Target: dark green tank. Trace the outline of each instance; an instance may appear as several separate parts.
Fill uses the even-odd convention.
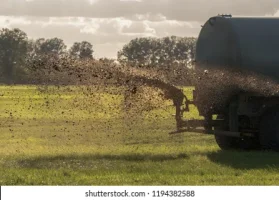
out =
[[[241,17],[233,17],[226,15],[222,15],[220,16],[212,17],[206,22],[202,29],[198,38],[196,52],[196,63],[208,64],[204,66],[237,67],[247,70],[251,70],[271,77],[279,81],[279,18],[263,18]]]

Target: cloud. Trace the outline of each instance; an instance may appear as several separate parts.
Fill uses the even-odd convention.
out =
[[[75,40],[75,38],[92,37],[91,41],[98,43],[116,42],[117,41],[123,42],[128,41],[132,38],[137,37],[143,37],[150,36],[157,37],[166,36],[170,34],[175,35],[176,33],[179,35],[189,35],[189,31],[193,33],[192,36],[197,35],[200,27],[198,23],[184,22],[180,22],[172,20],[159,21],[155,22],[146,20],[142,21],[134,21],[123,18],[105,18],[107,19],[97,18],[67,17],[58,17],[60,18],[52,17],[48,18],[44,17],[40,18],[30,17],[20,17],[0,16],[0,27],[20,28],[28,33],[32,37],[52,37],[56,35],[63,38],[67,38],[67,40]]]
[[[162,37],[170,35],[187,36],[194,36],[198,34],[199,30],[199,23],[179,22],[173,20],[157,21],[135,21],[122,18],[94,18],[72,17],[22,17],[0,16],[0,28],[6,27],[11,28],[19,28],[26,32],[29,38],[50,38],[55,37],[62,38],[68,46],[71,46],[74,42],[86,40],[92,43],[94,47],[96,55],[99,57],[103,57],[107,56],[112,57],[116,57],[117,51],[121,49],[122,46],[131,40],[137,37]]]
[[[30,38],[38,38],[42,37],[46,38],[57,37],[61,38],[69,45],[77,41],[87,40],[93,44],[96,54],[100,57],[106,56],[115,57],[117,50],[121,49],[122,45],[137,37],[162,37],[174,35],[179,36],[198,36],[202,24],[210,17],[218,14],[229,13],[233,15],[252,16],[279,16],[279,5],[278,0],[191,0],[0,0],[0,27],[19,28],[26,32]]]
[[[139,1],[109,0],[35,0],[31,1],[17,0],[1,0],[0,7],[0,12],[2,15],[17,16],[24,16],[65,17],[71,16],[72,17],[108,18],[116,18],[121,17],[129,19],[132,19],[137,17],[146,20],[154,21],[167,19],[171,20],[194,21],[204,21],[210,16],[220,13],[230,13],[234,15],[274,15],[279,8],[278,0],[207,0],[143,0]]]

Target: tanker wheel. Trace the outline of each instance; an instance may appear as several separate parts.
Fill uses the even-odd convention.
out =
[[[215,138],[216,142],[218,145],[222,150],[226,150],[239,149],[239,142],[238,138],[237,138],[226,136],[216,135],[215,133]]]
[[[241,138],[227,136],[221,135],[216,135],[215,133],[215,138],[216,142],[221,149],[224,150],[245,150],[243,151],[256,150],[260,148],[259,138],[251,138],[247,137]],[[215,127],[215,131],[216,129],[219,130],[227,131],[229,130],[226,119],[222,125],[223,126]],[[219,117],[218,115],[217,120]]]
[[[214,134],[216,142],[218,145],[222,150],[239,149],[239,138],[231,137],[222,135],[218,135]],[[229,129],[228,124],[228,120],[226,116],[222,116],[218,115],[217,118],[217,120],[224,120],[224,122],[219,126],[215,126],[214,128],[215,130],[224,131],[228,131]]]
[[[259,150],[260,148],[260,144],[258,138],[240,138],[225,136],[215,135],[215,138],[216,142],[221,149],[224,150],[242,150],[246,151],[255,150]]]
[[[279,151],[279,110],[277,109],[272,111],[271,111],[264,114],[261,120],[260,127],[260,132],[259,137],[261,145],[263,149],[278,151]]]

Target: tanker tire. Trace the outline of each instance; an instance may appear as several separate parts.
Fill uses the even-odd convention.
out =
[[[259,135],[260,143],[263,149],[268,150],[279,151],[279,113],[278,108],[277,110],[271,111],[264,114],[261,120],[260,127],[260,133]]]
[[[215,133],[215,138],[216,142],[221,149],[224,150],[239,150],[246,151],[255,150],[259,150],[261,146],[258,137],[254,138],[250,138],[248,137],[242,138],[232,137],[221,135],[216,135]],[[218,130],[229,130],[227,123],[225,122],[222,126],[218,127],[214,127]],[[217,119],[220,119],[219,115],[218,117],[217,115]]]
[[[256,150],[260,150],[260,144],[258,138],[238,138],[225,136],[215,135],[215,139],[219,147],[223,150],[236,150],[247,151]]]
[[[239,138],[237,138],[226,136],[216,135],[215,133],[215,138],[216,142],[221,149],[224,150],[229,150],[240,149],[240,143]]]
[[[232,137],[221,135],[216,135],[215,133],[215,140],[218,145],[221,149],[222,150],[228,150],[239,149],[239,138]],[[221,126],[215,127],[214,128],[214,129],[222,131],[227,131],[229,129],[228,126],[227,117],[218,115],[217,118],[217,120],[224,119],[224,121]]]

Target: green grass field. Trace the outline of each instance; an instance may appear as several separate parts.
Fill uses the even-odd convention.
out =
[[[175,129],[175,121],[172,115],[174,111],[170,102],[165,102],[161,109],[156,109],[149,112],[129,113],[123,111],[123,96],[117,92],[117,88],[111,88],[104,92],[100,92],[80,87],[51,87],[47,88],[32,86],[0,86],[0,185],[279,185],[279,154],[270,152],[244,152],[220,151],[212,135],[203,135],[196,133],[184,133],[173,135],[167,134]],[[198,117],[197,111],[193,108],[192,117]]]

